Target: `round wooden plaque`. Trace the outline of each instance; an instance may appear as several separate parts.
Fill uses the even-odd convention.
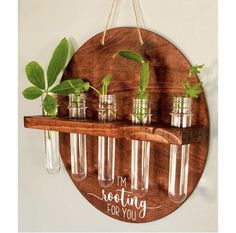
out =
[[[137,29],[130,27],[121,27],[108,30],[104,47],[101,45],[102,33],[97,34],[80,47],[71,60],[64,73],[62,80],[70,79],[79,77],[89,81],[94,87],[99,88],[104,75],[109,73],[113,75],[113,79],[109,88],[109,93],[117,95],[118,116],[118,120],[129,120],[132,107],[132,100],[136,93],[139,83],[139,77],[140,67],[137,63],[127,59],[119,57],[112,59],[113,54],[122,49],[136,51],[150,61],[151,67],[150,81],[148,90],[153,114],[152,121],[154,122],[170,124],[170,114],[173,94],[183,94],[182,89],[176,86],[176,81],[180,81],[186,79],[190,63],[182,53],[171,43],[161,36],[153,32],[143,29],[141,31],[145,44],[140,46]],[[79,182],[75,181],[71,176],[70,165],[70,141],[69,134],[64,133],[60,133],[60,149],[63,162],[71,178],[78,189],[82,194],[92,205],[105,214],[111,217],[122,221],[136,223],[143,223],[153,221],[162,218],[166,216],[178,208],[182,204],[177,204],[170,201],[168,194],[169,146],[165,144],[151,143],[149,190],[147,195],[136,203],[131,205],[127,204],[132,195],[128,195],[130,188],[131,154],[131,140],[116,139],[115,182],[110,188],[101,188],[97,180],[97,137],[87,136],[87,157],[88,175],[83,181]],[[209,143],[208,140],[200,143],[191,144],[189,167],[188,198],[197,185],[203,172],[208,153],[208,147]],[[192,125],[199,125],[209,127],[209,120],[207,103],[203,92],[199,99],[194,101],[193,106],[193,120]],[[93,91],[89,91],[87,96],[88,118],[92,118],[97,119],[97,115],[98,95]],[[68,116],[67,106],[63,100],[60,100],[60,116]],[[124,201],[109,201],[108,195],[113,196],[117,194]],[[194,80],[198,80],[197,76]]]

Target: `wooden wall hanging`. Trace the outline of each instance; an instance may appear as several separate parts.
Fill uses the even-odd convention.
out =
[[[105,46],[100,45],[103,33],[97,34],[80,47],[65,70],[62,80],[80,77],[88,81],[94,86],[98,88],[104,75],[110,73],[114,76],[110,86],[109,94],[116,94],[118,107],[117,116],[118,122],[112,123],[101,123],[97,122],[98,97],[95,92],[90,91],[87,98],[88,118],[85,122],[66,119],[68,115],[67,105],[64,98],[60,98],[59,118],[54,119],[45,117],[25,117],[25,127],[32,128],[54,130],[60,131],[60,150],[63,162],[73,182],[81,193],[94,207],[111,217],[126,222],[143,223],[153,221],[164,217],[176,210],[181,204],[172,203],[168,196],[168,179],[170,143],[181,144],[191,143],[189,167],[188,198],[196,187],[203,172],[208,153],[209,137],[209,120],[207,102],[203,92],[199,99],[193,101],[193,127],[184,129],[170,128],[170,114],[173,94],[183,94],[181,88],[176,87],[176,80],[183,81],[186,77],[186,72],[191,65],[183,54],[170,42],[161,36],[145,29],[141,29],[144,45],[140,46],[140,42],[137,35],[137,28],[128,27],[112,28],[107,31]],[[130,189],[131,138],[140,139],[152,140],[151,147],[149,189],[148,194],[143,198],[139,199],[136,206],[125,203],[103,200],[109,193],[122,195],[122,188],[126,191],[124,201],[128,201],[131,196]],[[132,99],[135,95],[139,82],[139,75],[140,69],[139,65],[126,59],[120,58],[112,59],[113,54],[122,49],[136,51],[145,57],[150,61],[151,69],[150,81],[148,90],[150,98],[153,116],[151,125],[143,126],[132,126],[130,122],[130,114],[132,110]],[[97,135],[116,137],[115,183],[109,188],[101,188],[97,180]],[[85,180],[79,182],[72,179],[70,168],[70,143],[69,132],[78,132],[87,134],[87,160],[88,174]],[[198,76],[193,79],[198,80]]]

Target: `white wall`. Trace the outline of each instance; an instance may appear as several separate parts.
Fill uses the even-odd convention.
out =
[[[60,174],[55,176],[48,175],[44,169],[43,152],[43,136],[41,131],[24,129],[22,116],[40,114],[40,101],[31,102],[22,98],[21,91],[29,85],[25,77],[24,68],[27,63],[34,59],[38,61],[45,67],[49,60],[53,49],[60,39],[65,36],[74,38],[79,47],[93,35],[103,30],[112,0],[19,0],[19,6],[19,231],[150,231],[181,231],[217,231],[217,55],[217,0],[139,0],[139,4],[142,8],[143,26],[164,36],[176,44],[193,63],[206,63],[207,67],[201,76],[204,83],[210,111],[211,121],[211,142],[209,156],[205,170],[197,189],[185,204],[172,214],[160,220],[145,224],[129,224],[115,220],[101,213],[86,201],[75,187],[63,168]],[[119,0],[118,9],[111,27],[122,26],[136,26],[131,9],[131,1]]]

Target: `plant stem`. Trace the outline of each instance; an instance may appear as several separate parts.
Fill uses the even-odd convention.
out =
[[[99,95],[101,94],[97,89],[90,85],[90,88],[97,92]]]
[[[51,135],[49,130],[48,133],[48,139],[51,140]]]

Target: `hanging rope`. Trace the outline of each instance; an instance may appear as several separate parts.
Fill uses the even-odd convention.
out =
[[[101,43],[104,47],[105,43],[105,40],[107,31],[111,18],[113,12],[117,3],[117,0],[113,0],[111,8],[109,12],[108,19],[104,30],[102,39]],[[137,27],[139,38],[141,45],[143,45],[144,44],[142,36],[140,29],[140,23],[139,14],[138,16],[135,0],[132,0],[132,4],[134,13],[137,26]]]
[[[138,32],[141,45],[143,45],[144,44],[141,33],[140,28],[140,22],[136,7],[135,0],[132,0],[134,13],[136,21]]]
[[[118,0],[113,0],[113,1],[109,14],[108,18],[104,31],[102,39],[102,42],[101,42],[103,46],[105,44],[105,40],[106,34],[108,27],[111,17],[113,11],[116,5],[117,1]]]

